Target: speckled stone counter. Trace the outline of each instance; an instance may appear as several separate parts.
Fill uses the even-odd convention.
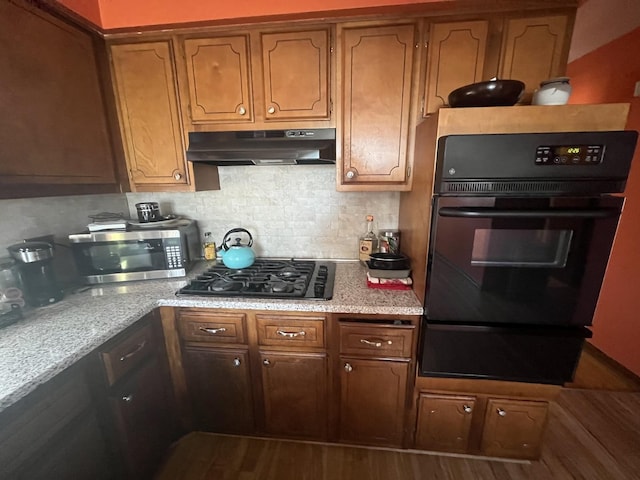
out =
[[[31,311],[24,320],[0,330],[0,412],[80,359],[158,306],[221,308],[256,310],[302,311],[334,313],[369,313],[387,315],[422,315],[422,307],[412,291],[390,291],[371,289],[366,286],[366,269],[357,262],[337,262],[333,300],[293,300],[186,296],[176,297],[175,292],[187,283],[187,279],[133,282],[95,287],[68,294],[58,303]],[[191,272],[191,277],[206,267],[204,262]]]

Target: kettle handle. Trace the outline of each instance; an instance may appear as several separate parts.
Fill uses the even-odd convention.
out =
[[[225,250],[229,250],[229,246],[227,244],[231,238],[230,237],[231,234],[236,233],[241,233],[243,232],[247,234],[249,238],[249,242],[247,246],[251,247],[253,243],[253,238],[250,232],[247,230],[243,228],[234,228],[226,233],[223,240],[222,245],[223,249]]]

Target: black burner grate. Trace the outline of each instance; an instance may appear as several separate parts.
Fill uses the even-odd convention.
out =
[[[189,284],[178,291],[175,295],[193,295],[239,297],[272,298],[296,298],[319,299],[327,300],[332,298],[335,273],[335,264],[331,262],[322,262],[298,260],[283,260],[257,259],[252,266],[242,269],[230,269],[221,264],[214,265],[205,272],[192,280]]]

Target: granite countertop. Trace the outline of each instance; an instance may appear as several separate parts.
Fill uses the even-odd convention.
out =
[[[187,284],[188,278],[124,283],[81,289],[74,293],[67,294],[63,300],[55,304],[33,310],[22,320],[0,330],[0,412],[116,335],[158,306],[218,308],[253,310],[295,311],[396,315],[422,315],[422,308],[413,291],[395,291],[371,289],[366,286],[366,269],[359,262],[337,262],[333,299],[327,301],[317,300],[293,300],[219,297],[175,296],[176,291]],[[193,276],[207,267],[202,261],[188,276]]]

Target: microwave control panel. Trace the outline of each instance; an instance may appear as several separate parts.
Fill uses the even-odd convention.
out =
[[[182,251],[181,246],[180,239],[176,238],[168,238],[164,240],[165,257],[166,255],[167,267],[170,269],[179,269],[184,267],[182,256]]]
[[[535,165],[580,165],[585,166],[601,164],[604,154],[604,145],[564,145],[560,146],[538,146],[536,150]]]

